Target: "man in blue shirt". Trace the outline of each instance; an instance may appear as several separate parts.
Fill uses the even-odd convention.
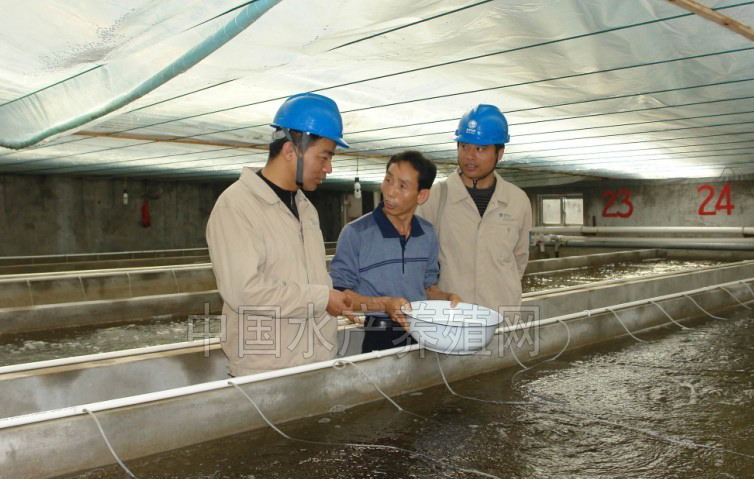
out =
[[[436,175],[436,166],[418,151],[407,151],[390,157],[381,189],[384,198],[374,211],[346,225],[340,235],[330,271],[334,288],[346,292],[355,310],[367,313],[365,324],[365,335],[362,352],[386,349],[414,343],[407,332],[407,321],[400,308],[409,302],[430,299],[450,300],[453,307],[462,300],[454,294],[443,292],[437,288],[439,243],[432,224],[413,214],[417,207],[428,199],[431,187]]]

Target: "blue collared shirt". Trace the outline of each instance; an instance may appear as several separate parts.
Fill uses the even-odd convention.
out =
[[[407,239],[401,236],[385,214],[381,202],[374,211],[346,225],[339,236],[335,255],[331,262],[330,273],[335,289],[343,290],[349,289],[365,296],[383,296],[402,297],[410,301],[426,300],[425,289],[437,283],[439,271],[438,263],[439,245],[434,229],[430,223],[415,214],[412,219],[410,235]]]

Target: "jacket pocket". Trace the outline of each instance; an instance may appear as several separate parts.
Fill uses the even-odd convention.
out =
[[[496,262],[503,263],[514,261],[514,257],[513,253],[519,238],[519,230],[517,226],[514,222],[504,222],[496,221],[487,223],[487,228],[480,240],[484,242],[485,247],[490,255]]]

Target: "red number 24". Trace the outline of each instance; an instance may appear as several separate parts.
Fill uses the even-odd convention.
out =
[[[721,210],[726,210],[726,214],[730,216],[732,211],[735,207],[732,203],[731,196],[730,185],[726,183],[721,191],[713,210],[707,210],[706,208],[709,203],[714,199],[715,193],[714,187],[706,183],[697,189],[697,192],[707,191],[708,193],[707,197],[703,200],[698,210],[698,215],[717,215],[717,212]]]

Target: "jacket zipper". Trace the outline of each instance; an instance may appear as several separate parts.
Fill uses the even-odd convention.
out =
[[[303,225],[300,220],[298,220],[299,226],[299,232],[304,258],[304,264],[307,277],[307,283],[311,283],[310,282],[308,267],[308,263],[307,259],[305,242],[304,240]],[[301,212],[299,212],[299,219],[301,216]]]

